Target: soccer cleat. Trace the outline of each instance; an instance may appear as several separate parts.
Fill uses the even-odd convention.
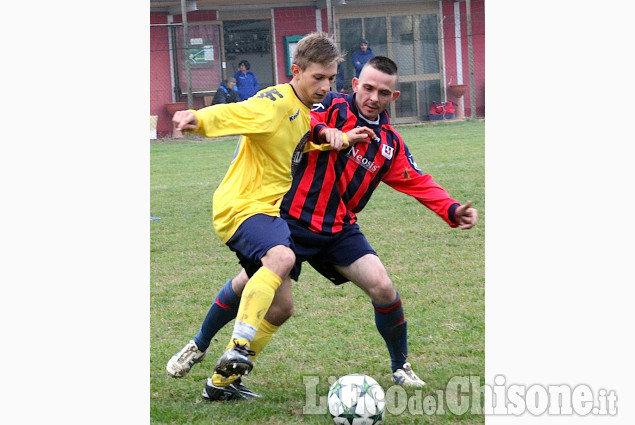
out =
[[[247,387],[241,384],[240,379],[226,386],[221,387],[214,385],[211,378],[208,378],[202,393],[202,397],[206,400],[211,401],[222,401],[236,399],[244,399],[259,398],[263,396],[251,390]]]
[[[403,386],[422,387],[426,385],[424,381],[419,378],[414,372],[411,367],[410,363],[405,363],[401,369],[397,369],[392,375],[392,381],[398,384]]]
[[[249,388],[242,384],[240,379],[229,385],[229,387],[234,388],[242,395],[247,397],[248,398],[261,398],[262,396],[261,394],[257,393]]]
[[[195,342],[192,340],[177,353],[171,357],[166,366],[166,370],[169,375],[176,378],[182,377],[188,374],[193,365],[202,361],[206,354],[206,350],[201,352]]]
[[[230,392],[229,386],[220,387],[216,386],[212,383],[211,378],[208,378],[205,386],[202,392],[202,398],[209,401],[224,401],[229,400],[236,399],[236,395],[231,391]]]
[[[227,350],[225,352],[219,359],[214,369],[215,373],[225,378],[232,378],[235,376],[237,378],[231,379],[224,383],[219,382],[215,379],[216,386],[223,386],[227,385],[236,379],[243,375],[247,375],[253,368],[253,364],[249,357],[255,355],[254,351],[250,350],[246,344],[244,345],[239,344],[235,338],[234,340],[234,347]]]

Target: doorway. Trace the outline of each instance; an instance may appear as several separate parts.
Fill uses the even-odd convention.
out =
[[[250,64],[250,70],[255,73],[259,83],[260,89],[270,86],[274,84],[274,78],[272,65],[271,38],[271,25],[269,19],[260,20],[253,19],[249,20],[223,20],[223,35],[226,65],[226,78],[232,77],[238,69],[239,62],[246,59]]]

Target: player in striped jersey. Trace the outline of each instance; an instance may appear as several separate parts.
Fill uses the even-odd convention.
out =
[[[353,94],[348,95],[330,92],[321,103],[314,105],[311,116],[312,140],[329,140],[337,136],[339,131],[347,132],[355,128],[366,127],[372,130],[371,143],[357,144],[338,152],[306,153],[296,173],[290,191],[284,196],[280,214],[288,222],[294,241],[297,260],[306,259],[316,270],[337,285],[350,280],[364,290],[372,300],[377,328],[385,341],[391,358],[392,377],[395,382],[405,385],[421,386],[425,383],[418,378],[407,361],[407,326],[399,294],[395,289],[381,261],[356,224],[356,214],[364,208],[375,189],[382,181],[397,190],[413,197],[433,211],[452,227],[471,228],[477,222],[477,212],[468,201],[464,206],[455,200],[427,174],[420,170],[398,132],[390,124],[386,109],[399,95],[397,89],[397,65],[387,57],[375,57],[365,66],[359,79],[353,79]],[[268,318],[280,324],[282,317],[274,318],[275,306]]]
[[[367,133],[372,140],[369,144],[359,144],[338,152],[312,152],[305,154],[294,177],[291,189],[284,197],[281,207],[281,215],[287,222],[291,231],[298,263],[291,276],[295,281],[299,275],[300,263],[306,261],[335,284],[351,281],[362,288],[372,300],[377,328],[385,341],[390,355],[394,381],[402,385],[423,386],[424,382],[418,378],[407,361],[407,326],[400,297],[380,260],[358,227],[355,214],[363,209],[378,184],[383,181],[397,190],[412,196],[436,213],[452,227],[471,228],[477,221],[477,212],[469,202],[462,206],[428,175],[422,174],[400,136],[390,125],[385,109],[400,95],[397,90],[397,65],[386,57],[376,57],[369,61],[359,78],[353,80],[354,94],[347,95],[331,92],[318,104],[314,105],[311,115],[312,139],[332,142],[340,137],[356,138]],[[199,332],[192,342],[204,353],[214,334],[235,316],[234,310],[247,278],[244,270],[221,289]],[[251,347],[257,354],[275,331],[293,312],[289,280],[285,280],[280,287]]]

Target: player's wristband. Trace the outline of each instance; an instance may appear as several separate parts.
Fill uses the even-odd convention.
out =
[[[458,222],[456,220],[455,212],[458,207],[461,206],[457,203],[453,203],[449,208],[448,214],[449,218],[449,220],[453,223],[458,224]]]
[[[349,143],[347,134],[343,132],[342,134],[343,138],[343,139],[345,146],[349,146]]]

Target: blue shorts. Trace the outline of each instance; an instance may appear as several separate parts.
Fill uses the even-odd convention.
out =
[[[282,245],[294,250],[294,244],[292,240],[289,228],[285,220],[279,217],[271,216],[264,214],[256,214],[243,222],[232,237],[228,240],[226,244],[231,250],[235,252],[240,264],[246,271],[250,278],[262,265],[261,259],[266,254],[268,250],[278,245]],[[299,275],[299,266],[297,273],[292,272],[292,279],[295,274],[295,281]]]
[[[316,233],[306,228],[293,219],[285,218],[295,246],[294,250],[296,257],[296,265],[291,276],[297,282],[301,269],[301,263],[307,261],[318,272],[337,286],[350,280],[338,272],[333,265],[348,266],[358,259],[367,254],[377,255],[359,228],[358,224],[345,225],[340,232],[330,235]]]
[[[367,254],[377,255],[359,228],[358,224],[346,225],[341,232],[330,235],[318,234],[306,228],[293,219],[284,219],[263,214],[256,214],[243,222],[235,233],[226,243],[229,248],[236,253],[240,263],[250,278],[262,265],[261,260],[268,250],[275,246],[280,245],[288,247],[294,251],[296,256],[296,263],[289,276],[297,282],[301,272],[301,262],[308,261],[311,266],[322,275],[336,285],[342,284],[350,280],[338,272],[334,266],[348,266],[358,259]]]

